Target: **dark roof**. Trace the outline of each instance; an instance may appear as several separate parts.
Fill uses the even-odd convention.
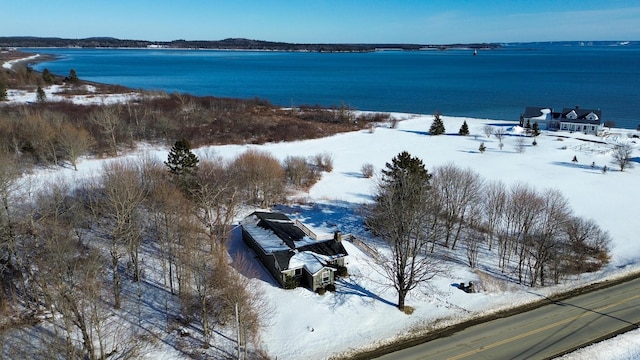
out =
[[[285,215],[281,213],[265,212],[254,212],[254,215],[260,219],[257,225],[265,229],[271,230],[291,248],[295,248],[295,241],[301,240],[306,234],[299,228]]]
[[[330,240],[320,241],[310,244],[302,246],[297,249],[300,251],[310,251],[319,254],[333,257],[334,256],[346,256],[347,254],[346,250],[341,242],[332,239]]]
[[[273,231],[290,249],[285,249],[272,252],[276,261],[279,265],[280,269],[287,269],[291,258],[295,255],[294,249],[301,251],[309,251],[318,254],[333,257],[347,256],[348,254],[342,243],[334,239],[318,241],[298,247],[297,248],[295,242],[300,240],[307,235],[290,219],[285,215],[281,213],[267,212],[254,212],[253,214],[259,219],[257,226]]]
[[[542,110],[544,109],[548,109],[552,112],[553,111],[551,108],[547,107],[527,107],[526,106],[525,111],[522,115],[523,118],[531,118],[538,117],[542,115],[543,115]]]
[[[566,119],[569,122],[581,123],[592,124],[600,124],[602,120],[602,113],[600,109],[595,110],[593,109],[584,109],[577,107],[575,108],[564,108],[562,112],[562,119]],[[577,115],[577,119],[567,119],[568,114],[573,111],[575,111]],[[585,118],[591,113],[595,114],[598,118],[598,120],[589,120]]]

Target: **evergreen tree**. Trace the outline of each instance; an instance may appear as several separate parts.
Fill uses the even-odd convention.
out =
[[[381,170],[383,176],[382,180],[385,186],[400,183],[404,177],[412,177],[419,178],[427,182],[431,178],[431,174],[428,174],[424,164],[420,158],[413,157],[406,151],[404,151],[393,158],[391,163],[386,163],[386,168]]]
[[[46,101],[46,94],[43,89],[39,86],[38,87],[36,91],[36,100],[38,103],[42,103]]]
[[[532,125],[531,132],[532,132],[532,136],[536,137],[540,135],[540,131],[539,126],[537,122],[536,122]]]
[[[459,135],[464,136],[470,135],[469,134],[469,129],[465,119],[460,129],[459,130]]]
[[[55,79],[55,76],[46,68],[45,68],[42,73],[42,78],[45,83],[50,84],[54,83]]]
[[[0,101],[6,101],[8,98],[7,89],[5,84],[3,83],[5,82],[0,81]]]
[[[439,113],[434,114],[434,119],[429,130],[429,134],[432,135],[440,135],[445,133],[445,128],[443,122]]]
[[[165,163],[169,170],[169,172],[175,176],[181,187],[185,190],[191,190],[198,167],[199,159],[191,150],[190,144],[187,139],[182,139],[175,142],[168,155],[168,159]]]
[[[74,69],[70,69],[70,71],[69,76],[64,80],[70,83],[78,83],[79,81],[79,79],[75,70]]]

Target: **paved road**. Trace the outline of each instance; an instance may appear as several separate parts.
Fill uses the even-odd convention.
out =
[[[523,313],[473,326],[447,337],[441,338],[380,357],[380,360],[473,359],[547,359],[577,348],[596,340],[602,339],[613,333],[637,328],[640,323],[640,278],[631,281],[557,302]]]

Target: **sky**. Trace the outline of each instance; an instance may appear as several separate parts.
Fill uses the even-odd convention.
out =
[[[231,1],[197,0],[182,1],[170,0],[29,0],[1,0],[0,5],[0,36],[32,36],[74,38],[106,36],[124,39],[167,41],[179,39],[192,40],[219,40],[227,38],[240,38],[297,43],[401,43],[434,44],[498,42],[560,41],[569,40],[591,41],[604,40],[640,40],[640,0],[377,0],[239,0]]]

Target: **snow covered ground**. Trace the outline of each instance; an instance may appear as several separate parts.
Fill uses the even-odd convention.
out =
[[[520,182],[531,184],[538,189],[553,188],[560,190],[569,200],[576,215],[593,219],[613,237],[611,264],[600,272],[582,275],[558,286],[533,289],[487,275],[490,267],[475,271],[464,265],[464,261],[451,263],[446,275],[434,279],[430,286],[415,290],[407,299],[407,305],[416,308],[411,316],[396,310],[396,291],[383,284],[370,257],[347,241],[349,277],[338,282],[336,292],[319,295],[304,289],[286,290],[279,288],[265,271],[253,280],[255,286],[267,294],[272,310],[262,335],[264,348],[273,359],[325,359],[365,348],[371,348],[408,336],[527,302],[604,278],[613,278],[640,270],[640,244],[637,240],[638,226],[634,220],[640,198],[637,188],[640,181],[639,139],[633,138],[637,131],[613,129],[604,137],[562,132],[541,134],[534,147],[528,137],[524,152],[516,151],[520,130],[511,122],[442,116],[448,134],[440,136],[427,135],[433,115],[391,114],[400,121],[395,129],[385,125],[374,129],[341,134],[321,139],[260,145],[231,145],[197,149],[197,155],[231,158],[251,148],[268,151],[280,159],[289,155],[306,156],[327,152],[332,155],[334,168],[306,193],[297,196],[299,205],[283,205],[277,209],[303,222],[317,233],[330,233],[337,229],[367,239],[370,235],[363,230],[359,205],[370,202],[375,180],[361,176],[361,166],[366,163],[373,164],[378,171],[397,154],[404,150],[423,159],[428,170],[448,163],[471,168],[487,180],[500,179],[508,185]],[[640,357],[640,333],[635,331],[564,357],[563,359],[624,359]],[[25,177],[34,187],[52,179],[75,181],[92,176],[110,159],[80,159],[77,172],[70,168],[39,170]],[[611,163],[610,142],[626,141],[633,146],[635,167],[621,172]],[[149,156],[165,160],[169,149],[141,145],[127,157]],[[495,137],[487,138],[481,129],[487,124],[508,130],[501,151]],[[179,358],[180,354],[160,344],[146,358]],[[482,291],[472,294],[465,293],[451,285],[471,281]],[[10,102],[18,102],[27,97],[33,102],[36,94],[19,94],[10,90]],[[235,252],[249,252],[237,237],[230,243]],[[456,134],[465,119],[472,135],[463,137]],[[493,264],[492,254],[484,251],[485,263]],[[46,88],[47,96],[55,97],[56,88]],[[483,154],[477,150],[483,141],[488,149]],[[86,98],[72,100],[84,103],[91,102]],[[605,164],[610,169],[604,175],[601,169]],[[579,162],[572,162],[574,155]]]
[[[500,179],[506,183],[527,182],[541,190],[548,187],[560,189],[568,198],[576,214],[596,220],[601,227],[609,231],[613,239],[612,262],[605,270],[579,277],[559,286],[533,289],[491,277],[462,265],[450,265],[447,276],[436,278],[430,286],[410,294],[406,303],[416,309],[412,315],[406,315],[395,308],[396,293],[383,284],[369,256],[347,242],[349,278],[339,281],[336,292],[321,296],[304,289],[284,290],[276,286],[266,273],[253,280],[256,286],[265,292],[274,311],[262,336],[264,347],[270,355],[279,359],[321,359],[390,342],[399,338],[527,302],[603,278],[620,276],[639,269],[640,243],[635,240],[637,226],[627,214],[636,209],[640,198],[635,188],[640,180],[640,169],[636,168],[620,172],[611,164],[608,145],[582,141],[578,139],[628,141],[638,150],[637,141],[629,136],[636,132],[615,129],[603,139],[582,134],[544,133],[537,139],[538,146],[531,146],[529,137],[523,154],[515,150],[519,131],[512,122],[444,117],[445,127],[456,135],[429,136],[427,132],[433,116],[392,114],[401,120],[396,130],[383,125],[372,131],[361,131],[337,135],[322,139],[261,145],[231,145],[197,149],[196,153],[204,157],[214,155],[231,158],[250,148],[265,150],[282,159],[289,155],[309,156],[323,152],[331,152],[334,160],[334,170],[327,174],[301,198],[309,204],[282,206],[278,209],[302,221],[319,233],[339,230],[364,238],[370,236],[363,230],[358,205],[371,201],[374,179],[364,178],[360,172],[362,164],[373,163],[378,170],[395,155],[404,150],[423,159],[428,169],[451,162],[461,167],[470,167],[487,179]],[[31,175],[33,180],[55,176],[73,181],[95,174],[106,160],[84,159],[79,164],[79,170],[43,170]],[[499,150],[497,140],[481,134],[481,128],[487,124],[506,127],[510,135],[505,137],[503,150]],[[168,149],[140,146],[137,151],[126,156],[135,157],[143,154],[165,160]],[[483,291],[473,294],[464,293],[451,284],[472,281]],[[462,137],[456,134],[464,119],[469,125],[471,136]],[[248,251],[238,238],[233,244],[240,251]],[[488,151],[480,154],[478,146],[484,141]],[[606,164],[610,169],[605,175],[600,168]],[[485,253],[491,265],[493,254]],[[570,161],[576,155],[578,163]]]

